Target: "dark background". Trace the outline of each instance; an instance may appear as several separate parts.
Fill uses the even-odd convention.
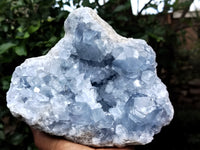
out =
[[[158,70],[158,75],[167,86],[170,96],[170,98],[175,110],[174,118],[170,125],[163,128],[159,134],[155,135],[153,142],[144,146],[136,146],[136,150],[200,150],[200,43],[200,23],[199,12],[189,12],[189,7],[193,0],[186,0],[183,2],[177,1],[171,5],[169,0],[165,0],[165,5],[163,11],[155,15],[142,15],[140,11],[137,16],[132,15],[130,1],[128,0],[111,0],[107,3],[103,5],[99,5],[98,1],[90,4],[88,0],[84,0],[82,5],[97,8],[98,14],[105,20],[120,34],[124,36],[129,37],[145,39],[153,48],[157,54]],[[26,58],[38,56],[46,54],[51,47],[64,35],[63,24],[68,15],[67,11],[63,10],[63,5],[69,5],[69,2],[63,3],[62,1],[48,0],[0,0],[0,149],[3,150],[34,150],[36,149],[33,143],[32,135],[28,126],[24,123],[12,117],[6,106],[6,91],[8,90],[11,76],[16,66],[20,65]],[[157,5],[150,3],[144,6],[144,10],[150,7],[157,9]],[[80,0],[73,0],[74,4],[80,8]],[[180,12],[181,16],[177,18],[173,17],[176,12]],[[194,14],[189,17],[185,17],[187,14]],[[170,14],[169,10],[174,10]]]

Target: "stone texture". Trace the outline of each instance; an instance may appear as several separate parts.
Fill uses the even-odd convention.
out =
[[[48,133],[55,135],[62,136],[69,140],[86,145],[99,147],[108,146],[120,146],[139,144],[145,144],[152,141],[154,134],[158,133],[162,126],[169,124],[173,116],[173,108],[169,100],[166,87],[157,76],[156,69],[155,54],[151,47],[147,45],[145,41],[138,39],[126,38],[119,35],[90,8],[80,8],[71,13],[65,22],[64,27],[66,33],[64,37],[51,49],[47,55],[34,58],[30,58],[16,68],[13,74],[9,91],[7,93],[7,105],[14,116],[22,118],[30,125]]]

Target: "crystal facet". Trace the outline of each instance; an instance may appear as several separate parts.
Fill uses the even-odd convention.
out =
[[[108,146],[120,146],[139,144],[145,144],[151,142],[153,135],[159,132],[162,126],[168,125],[173,116],[173,108],[169,100],[168,93],[165,86],[157,76],[156,71],[155,53],[151,47],[147,45],[144,40],[121,37],[104,21],[96,14],[94,10],[85,7],[77,9],[70,14],[64,24],[65,36],[51,49],[47,55],[28,59],[15,69],[11,81],[10,89],[7,93],[7,105],[14,116],[23,118],[28,124],[53,135],[63,136],[67,139],[82,144],[99,147]]]

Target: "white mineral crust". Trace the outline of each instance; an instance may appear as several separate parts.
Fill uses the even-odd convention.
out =
[[[67,139],[79,143],[91,146],[101,147],[106,146],[122,146],[148,143],[152,141],[154,135],[160,131],[162,126],[168,125],[173,117],[173,108],[170,102],[166,87],[157,76],[156,71],[155,53],[151,47],[143,40],[123,37],[118,34],[90,8],[79,8],[70,14],[64,24],[65,36],[51,49],[47,55],[28,59],[15,69],[11,81],[10,89],[7,93],[7,106],[15,117],[20,117],[30,125],[48,133],[59,136],[63,136]]]

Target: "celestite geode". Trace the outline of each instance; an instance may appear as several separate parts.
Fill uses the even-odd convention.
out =
[[[64,24],[65,36],[51,49],[47,55],[34,58],[30,58],[16,68],[13,74],[9,91],[7,93],[7,106],[15,117],[22,117],[28,124],[48,133],[55,135],[62,136],[69,140],[86,145],[99,147],[108,146],[120,146],[149,143],[153,139],[153,135],[159,132],[162,126],[168,125],[173,116],[173,108],[169,100],[166,87],[157,76],[156,71],[155,53],[150,46],[148,46],[144,40],[121,37],[104,21],[90,8],[79,8],[70,14]]]

